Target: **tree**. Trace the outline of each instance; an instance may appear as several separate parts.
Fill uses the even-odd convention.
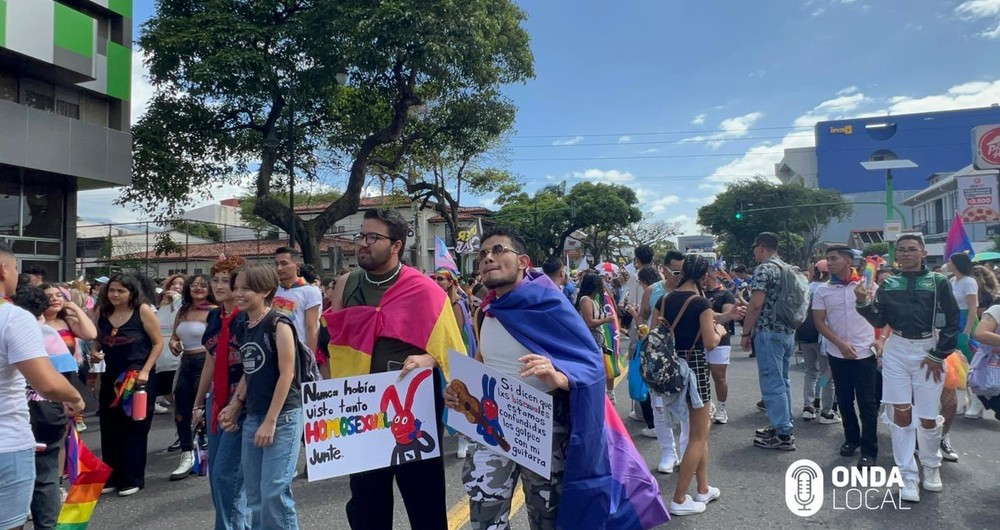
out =
[[[271,223],[254,213],[258,198],[254,195],[247,195],[238,198],[241,218],[246,225],[261,232],[271,232],[280,227]],[[343,195],[338,189],[318,192],[296,193],[296,207],[328,205]],[[290,194],[285,191],[279,191],[271,194],[272,197],[286,205],[290,205]]]
[[[863,250],[862,255],[863,257],[876,256],[883,256],[889,252],[889,243],[885,242],[879,242],[867,245]]]
[[[629,262],[632,256],[627,255],[627,251],[630,251],[641,245],[650,245],[654,250],[654,256],[663,257],[667,251],[676,249],[676,244],[668,238],[680,234],[680,224],[665,221],[644,221],[622,227],[612,234],[612,257],[624,259]]]
[[[795,184],[787,185],[777,184],[761,176],[732,183],[711,203],[698,209],[698,223],[716,236],[720,243],[721,254],[733,263],[752,263],[752,241],[758,233],[766,231],[775,232],[786,231],[803,237],[801,246],[791,249],[792,255],[785,258],[800,262],[812,255],[822,232],[833,219],[841,220],[849,216],[853,208],[834,190],[809,189]],[[743,210],[742,219],[736,219],[736,213]],[[792,207],[770,209],[779,205]],[[745,211],[763,208],[759,211]]]
[[[222,231],[218,224],[187,220],[175,220],[170,223],[170,229],[193,236],[218,242],[222,240]]]
[[[253,2],[222,2],[206,0],[158,0],[156,15],[144,24],[139,44],[149,55],[147,62],[156,91],[147,111],[134,128],[134,184],[121,196],[122,203],[133,203],[168,218],[213,184],[253,173],[254,214],[296,236],[306,261],[319,266],[319,242],[335,222],[357,211],[370,167],[393,172],[405,167],[408,150],[443,133],[415,110],[434,101],[447,110],[473,97],[505,101],[497,89],[500,85],[522,82],[534,76],[528,35],[521,26],[526,14],[510,0],[394,0],[375,3],[363,0],[257,0]],[[288,188],[292,171],[310,181],[321,180],[343,167],[348,177],[342,194],[313,219],[303,220],[275,193]],[[466,124],[454,121],[452,134],[460,134]]]
[[[533,260],[538,261],[549,255],[562,255],[566,239],[579,229],[585,233],[584,244],[596,259],[608,255],[612,233],[619,228],[639,221],[642,215],[634,191],[627,187],[613,184],[580,182],[566,194],[564,183],[544,187],[538,190],[532,198],[523,193],[507,198],[502,208],[494,218],[500,224],[512,227],[524,236]]]

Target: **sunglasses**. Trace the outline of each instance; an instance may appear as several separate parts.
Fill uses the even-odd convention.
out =
[[[517,255],[522,255],[517,250],[500,244],[495,244],[492,248],[479,250],[478,258],[480,261],[484,260],[491,255],[498,257],[507,252],[513,253]]]
[[[449,277],[445,276],[435,276],[434,275],[433,280],[438,281],[451,281],[451,279]]]

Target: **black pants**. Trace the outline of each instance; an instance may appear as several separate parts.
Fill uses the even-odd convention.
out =
[[[350,475],[351,499],[347,502],[346,511],[350,527],[355,530],[393,530],[393,480],[397,484],[407,512],[410,529],[415,530],[444,530],[448,528],[444,465],[441,456],[432,459],[412,462],[395,466]],[[439,419],[443,412],[443,394],[435,391],[435,409]],[[441,372],[435,368],[433,379],[436,388],[442,388]],[[438,440],[443,440],[443,427],[439,420]]]
[[[112,468],[112,473],[106,486],[121,490],[136,487],[144,488],[144,476],[146,464],[148,435],[152,422],[156,380],[155,371],[150,373],[150,378],[147,384],[147,412],[145,420],[135,421],[125,414],[122,405],[110,407],[115,397],[115,382],[119,374],[115,373],[102,373],[100,396],[100,410],[101,446],[102,460]]]
[[[177,379],[174,391],[175,407],[175,424],[182,451],[193,451],[193,444],[192,425],[193,405],[205,359],[205,353],[184,353],[177,374]]]
[[[651,393],[647,393],[646,399],[640,402],[640,406],[643,420],[646,422],[647,428],[652,429],[654,428],[654,423],[653,412],[651,402]]]
[[[878,451],[877,438],[877,418],[879,409],[877,360],[874,356],[856,360],[847,360],[829,355],[829,362],[835,384],[836,394],[842,418],[846,443],[860,444],[861,454],[877,458]],[[861,420],[860,429],[858,422],[859,415]],[[857,403],[857,412],[854,408]]]
[[[30,509],[35,529],[55,529],[61,507],[59,464],[59,454],[63,439],[48,445],[45,450],[35,453],[35,467],[36,475]]]

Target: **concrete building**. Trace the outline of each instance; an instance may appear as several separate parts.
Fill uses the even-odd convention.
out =
[[[75,277],[77,191],[131,184],[131,146],[129,104],[131,88],[132,0],[0,0],[0,237],[10,242],[22,266],[44,267],[52,279]]]
[[[809,188],[818,188],[818,171],[815,147],[785,149],[781,163],[775,164],[775,175],[782,184],[797,184]]]
[[[219,202],[188,210],[183,213],[182,219],[214,224],[220,228],[223,241],[235,241],[256,239],[260,236],[257,231],[247,226],[242,217],[239,199],[231,198]],[[288,237],[282,232],[283,237]]]

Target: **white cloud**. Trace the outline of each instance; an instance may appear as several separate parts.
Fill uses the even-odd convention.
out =
[[[705,197],[691,197],[684,199],[684,202],[700,206],[708,204],[714,201],[717,195],[712,195]]]
[[[696,125],[702,125],[704,124],[707,117],[707,115],[703,113],[697,115],[692,119],[691,124]]]
[[[994,103],[1000,102],[1000,79],[991,82],[985,81],[975,81],[952,86],[943,94],[920,97],[902,96],[893,97],[889,99],[890,106],[881,113],[898,114],[951,110],[964,108],[987,107]]]
[[[635,178],[632,173],[625,171],[621,171],[614,169],[608,170],[590,169],[580,172],[578,171],[572,172],[568,175],[575,179],[593,181],[591,182],[621,183],[631,181]]]
[[[979,20],[986,19],[991,22],[992,27],[979,33],[980,36],[991,39],[1000,38],[1000,0],[969,0],[962,3],[955,8],[955,12],[962,18],[968,20]]]
[[[670,218],[666,220],[669,223],[676,223],[679,227],[679,235],[694,235],[701,234],[703,230],[697,223],[695,218],[685,214],[681,214]]]
[[[632,141],[632,137],[627,135],[623,135],[625,136],[621,136],[617,139],[619,144],[628,143]]]
[[[576,137],[565,139],[560,139],[553,142],[552,145],[560,146],[573,145],[578,144],[584,140],[584,136],[574,136]]]
[[[719,131],[714,133],[686,138],[681,140],[680,143],[706,142],[710,149],[716,149],[721,146],[728,140],[740,138],[747,136],[751,127],[764,115],[760,112],[753,112],[745,115],[726,119],[719,123]]]
[[[859,87],[853,85],[844,88],[836,92],[835,96],[845,96],[853,94],[859,91]]]
[[[923,25],[915,23],[908,23],[903,26],[904,31],[913,31],[918,32],[923,30]]]
[[[80,224],[93,224],[89,221],[112,222],[118,223],[144,221],[152,218],[154,213],[115,204],[121,194],[121,190],[116,188],[82,191],[78,195],[78,216],[85,220]],[[213,185],[207,198],[200,196],[188,210],[215,203],[225,199],[234,198],[248,194],[251,188],[240,182],[227,182]]]
[[[651,154],[658,153],[662,151],[660,148],[647,148],[649,149],[644,149],[640,151],[639,150],[639,154]]]
[[[826,12],[825,8],[820,7],[820,8],[815,9],[811,14],[812,17],[817,17],[821,16]]]
[[[131,124],[134,125],[137,121],[145,112],[147,106],[155,91],[154,87],[148,82],[148,71],[145,66],[144,62],[148,54],[136,45],[133,52],[131,62]]]
[[[645,203],[644,211],[656,215],[660,214],[666,211],[667,207],[673,205],[680,203],[680,198],[675,195],[669,195]]]

